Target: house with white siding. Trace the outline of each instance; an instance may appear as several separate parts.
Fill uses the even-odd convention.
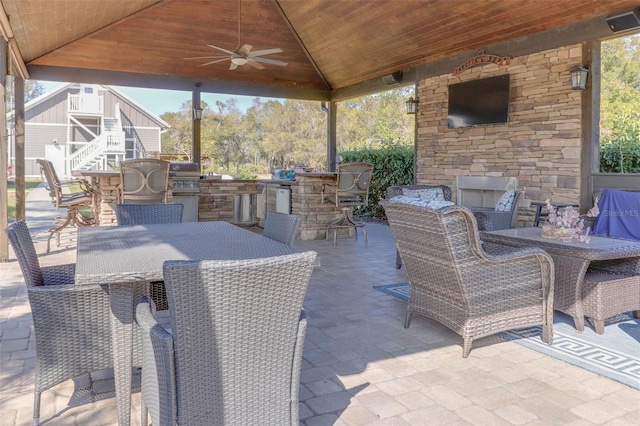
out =
[[[25,104],[25,176],[40,176],[40,169],[35,159],[46,158],[54,163],[57,172],[61,176],[69,176],[72,169],[107,169],[125,159],[151,157],[158,157],[161,150],[161,134],[168,129],[169,124],[123,93],[111,86],[68,83],[60,86],[30,101]],[[7,114],[7,121],[9,141],[9,162],[13,168],[15,161],[15,136],[14,115],[13,111]]]

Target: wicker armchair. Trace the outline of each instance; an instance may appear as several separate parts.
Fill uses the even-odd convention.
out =
[[[482,248],[474,215],[466,207],[454,206],[438,210],[406,204],[382,201],[384,207],[406,269],[410,287],[410,292],[405,327],[409,326],[413,312],[436,320],[462,336],[463,340],[463,357],[467,357],[475,339],[506,330],[537,325],[543,325],[542,340],[550,344],[553,339],[553,298],[554,266],[551,257],[540,249],[513,250],[499,255],[489,255]]]
[[[295,240],[296,234],[300,221],[300,217],[296,215],[276,212],[274,211],[268,211],[265,221],[263,236],[283,243],[292,246]]]
[[[315,251],[295,254],[268,258],[236,261],[166,262],[164,268],[170,307],[170,333],[158,325],[153,316],[152,303],[143,298],[136,307],[136,318],[143,331],[142,406],[142,424],[146,426],[149,409],[153,425],[299,425],[298,399],[303,346],[306,330],[306,318],[301,314],[303,301],[316,258]]]
[[[387,199],[390,199],[396,196],[404,195],[402,189],[417,190],[438,188],[442,189],[443,194],[445,201],[451,201],[452,195],[452,191],[450,187],[445,185],[398,185],[387,187]],[[479,231],[489,231],[494,230],[492,219],[489,215],[482,212],[474,212]],[[402,265],[402,261],[398,250],[396,256],[396,268],[400,269]]]
[[[6,231],[21,268],[25,281],[33,319],[36,345],[36,377],[34,393],[34,423],[38,425],[40,414],[40,402],[42,392],[62,382],[79,375],[113,367],[109,319],[109,297],[105,289],[98,286],[79,287],[74,285],[75,264],[68,264],[41,268],[27,225],[22,220],[9,225]]]

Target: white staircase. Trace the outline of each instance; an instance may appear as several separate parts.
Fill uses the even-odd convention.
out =
[[[126,154],[125,147],[125,133],[122,128],[119,104],[115,105],[115,118],[103,117],[102,121],[100,134],[89,143],[78,150],[67,156],[67,171],[78,170],[107,169],[107,158],[110,156],[120,157],[123,159]]]

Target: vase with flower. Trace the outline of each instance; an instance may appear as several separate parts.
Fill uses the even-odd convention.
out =
[[[552,238],[561,238],[567,240],[576,239],[581,242],[589,243],[591,238],[589,235],[591,231],[591,227],[585,227],[583,219],[575,208],[569,206],[558,209],[550,203],[549,199],[546,200],[548,212],[547,223],[542,225],[542,236]],[[597,217],[599,213],[598,207],[594,206],[587,214],[588,217]]]

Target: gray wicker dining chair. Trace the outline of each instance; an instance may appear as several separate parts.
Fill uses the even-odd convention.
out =
[[[184,204],[115,204],[114,209],[118,226],[119,225],[157,224],[179,223],[182,222]]]
[[[300,218],[298,215],[282,213],[273,211],[268,211],[265,221],[263,236],[283,243],[292,246],[295,240],[297,230],[300,222]]]
[[[147,425],[147,408],[153,425],[260,425],[299,426],[298,399],[303,346],[307,322],[302,310],[304,298],[316,257],[315,251],[260,259],[225,261],[169,261],[164,263],[164,274],[168,292],[170,311],[170,333],[161,327],[153,316],[153,305],[148,299],[142,298],[136,308],[136,319],[143,331],[142,401],[142,424]]]
[[[469,209],[459,206],[452,206],[437,210],[407,204],[382,201],[383,205],[404,264],[410,285],[410,291],[405,327],[409,326],[414,313],[436,320],[463,337],[463,358],[468,357],[473,340],[507,330],[538,325],[542,325],[542,340],[547,343],[553,343],[553,306],[554,264],[550,256],[542,250],[533,248],[521,249],[506,249],[499,254],[487,254],[480,241],[476,219]]]
[[[6,230],[24,277],[34,326],[36,349],[36,376],[34,394],[34,424],[39,424],[41,393],[57,384],[80,375],[113,367],[109,319],[109,297],[107,291],[99,286],[76,286],[74,282],[75,264],[68,264],[45,267],[40,267],[36,251],[25,221],[17,221],[8,226]]]

